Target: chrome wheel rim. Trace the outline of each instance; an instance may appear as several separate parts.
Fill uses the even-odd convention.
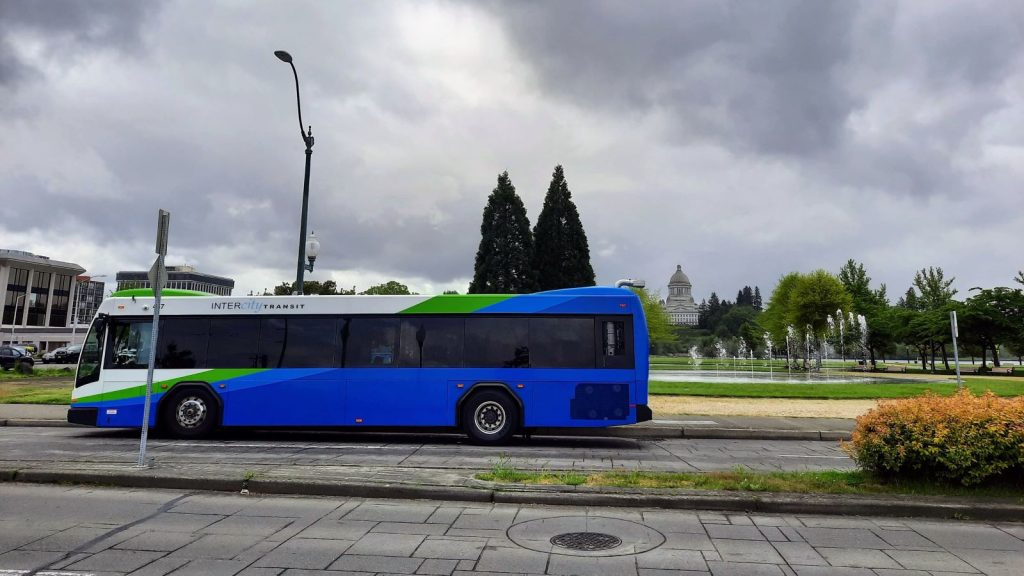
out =
[[[181,427],[191,429],[198,427],[205,421],[208,411],[205,401],[201,397],[189,396],[178,403],[176,413],[176,421]]]
[[[497,434],[504,428],[506,420],[506,414],[504,409],[498,402],[492,401],[488,401],[478,405],[474,412],[474,422],[477,429],[482,433],[489,435]]]

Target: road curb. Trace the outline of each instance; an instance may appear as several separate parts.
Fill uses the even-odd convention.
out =
[[[339,482],[293,479],[272,479],[229,474],[217,478],[180,476],[152,469],[133,471],[81,471],[34,469],[0,469],[0,482],[80,484],[137,488],[157,488],[196,491],[238,492],[247,488],[251,493],[347,497],[435,500],[483,503],[487,502],[517,504],[625,507],[748,512],[782,514],[818,514],[858,516],[950,518],[996,521],[1024,521],[1024,506],[1012,503],[929,497],[918,497],[912,501],[905,496],[875,497],[818,494],[812,495],[652,490],[643,492],[618,488],[551,486],[532,487],[498,484],[472,480],[468,486],[422,485],[391,483]]]
[[[702,428],[637,426],[631,427],[594,428],[587,429],[569,428],[551,428],[538,430],[537,435],[627,438],[646,440],[684,438],[697,439],[794,440],[829,441],[851,440],[851,433],[843,431],[788,430],[730,428]],[[49,419],[0,419],[0,426],[21,427],[84,427],[61,420]]]
[[[70,427],[75,426],[63,420],[43,419],[7,419],[5,420],[0,420],[0,426],[21,427]]]

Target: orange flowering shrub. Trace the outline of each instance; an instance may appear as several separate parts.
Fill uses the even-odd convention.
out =
[[[884,476],[927,478],[972,485],[1000,475],[1016,476],[1018,481],[1024,476],[1024,397],[1000,398],[989,392],[977,397],[966,389],[953,396],[942,397],[929,394],[921,397],[880,402],[878,407],[857,418],[851,441],[843,444],[843,449],[853,457],[861,467]]]

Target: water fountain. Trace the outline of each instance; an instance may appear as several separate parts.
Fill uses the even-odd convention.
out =
[[[804,366],[807,372],[809,380],[811,369],[810,363],[811,353],[811,338],[812,326],[808,324],[805,328],[805,340],[806,354],[804,362]]]
[[[749,348],[750,364],[751,379],[753,382],[754,376],[754,348],[752,344]]]
[[[786,353],[787,363],[787,367],[790,380],[792,377],[792,367],[791,346],[791,342],[796,340],[796,333],[795,328],[791,325],[787,326],[786,339],[786,345],[787,349]]]
[[[845,318],[843,314],[841,309],[837,309],[836,313],[836,317],[839,331],[839,337],[841,356],[843,362],[845,363],[845,341],[844,326]]]
[[[689,349],[689,353],[691,358],[691,363],[695,370],[699,370],[702,359],[698,346],[694,345]]]
[[[738,374],[737,359],[739,357],[745,357],[746,353],[746,344],[744,340],[740,339],[737,349],[737,353],[734,357],[734,373]]]
[[[720,376],[722,362],[727,356],[727,350],[720,340],[716,342],[715,346],[718,358],[717,369]]]
[[[770,333],[766,331],[764,334],[764,336],[766,347],[766,356],[768,361],[769,373],[769,380],[772,380],[773,374],[773,366],[772,341]]]
[[[862,353],[864,357],[865,365],[866,366],[868,361],[869,351],[868,345],[869,339],[869,332],[866,318],[862,315],[857,315],[857,321],[859,328],[860,344],[862,348]]]

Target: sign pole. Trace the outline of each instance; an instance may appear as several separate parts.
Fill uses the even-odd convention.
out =
[[[958,332],[958,328],[956,310],[950,312],[952,336],[952,340],[954,356],[957,386],[957,391],[962,390],[962,382],[959,362],[957,342]]]
[[[157,258],[149,272],[149,279],[154,293],[153,315],[145,391],[144,407],[141,428],[140,447],[136,468],[147,468],[146,453],[151,407],[153,380],[159,328],[159,317],[161,306],[161,293],[166,280],[166,273],[164,262],[166,256],[170,214],[166,210],[159,210],[156,248]]]

